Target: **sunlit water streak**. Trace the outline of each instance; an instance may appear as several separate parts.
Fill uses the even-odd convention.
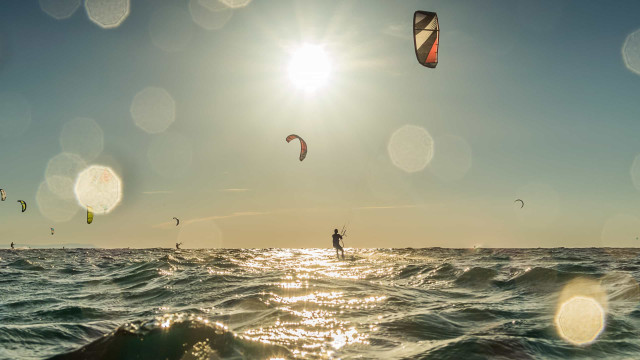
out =
[[[82,358],[203,359],[218,358],[452,358],[494,358],[543,359],[579,357],[600,358],[635,358],[640,351],[640,319],[638,279],[640,272],[639,249],[347,249],[347,261],[337,261],[331,249],[139,250],[118,249],[110,250],[0,250],[0,359]],[[601,291],[596,298],[605,310],[601,334],[583,346],[565,340],[556,329],[556,312],[561,306],[568,286],[584,279]],[[581,290],[579,304],[591,304],[590,294]],[[580,318],[572,315],[562,319]]]

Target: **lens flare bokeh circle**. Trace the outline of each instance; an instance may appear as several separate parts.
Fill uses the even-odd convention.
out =
[[[604,329],[605,323],[605,313],[602,307],[594,298],[582,296],[575,296],[561,304],[555,319],[558,331],[561,337],[571,343],[578,345],[585,345],[594,342]]]
[[[392,134],[387,147],[388,154],[393,164],[397,167],[409,173],[414,173],[422,170],[432,161],[434,154],[434,140],[425,128],[413,125],[405,125],[398,129]]]
[[[565,285],[558,299],[558,305],[554,320],[555,326],[560,337],[566,341],[574,345],[582,346],[594,343],[604,330],[606,325],[606,316],[608,309],[607,293],[598,281],[586,278],[575,278]]]
[[[75,186],[75,193],[78,203],[84,208],[90,206],[93,210],[94,214],[106,214],[112,211],[120,202],[122,198],[122,182],[118,175],[109,167],[100,165],[91,165],[80,173],[77,178]]]

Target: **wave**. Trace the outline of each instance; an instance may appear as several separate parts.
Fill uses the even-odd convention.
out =
[[[454,278],[459,271],[455,266],[449,263],[444,263],[436,268],[430,275],[429,277],[433,279],[450,279]]]
[[[495,281],[495,284],[502,288],[507,289],[519,288],[528,292],[545,291],[551,290],[572,279],[583,275],[576,273],[572,273],[560,271],[553,269],[541,267],[536,267],[518,275],[506,281]]]
[[[291,358],[292,354],[284,347],[245,340],[219,325],[212,325],[202,321],[193,319],[172,321],[168,319],[157,319],[149,322],[138,321],[126,324],[93,342],[74,351],[54,356],[49,360],[112,359],[129,359],[150,360],[165,359],[169,360],[218,358],[223,359],[263,359],[276,357],[285,358]]]
[[[416,358],[443,359],[459,359],[476,358],[469,355],[472,354],[483,354],[482,358],[501,360],[514,359],[524,360],[535,359],[535,358],[528,349],[528,345],[524,339],[498,339],[476,338],[467,338],[459,341],[447,343],[447,344],[428,351],[416,356]]]
[[[47,269],[29,260],[25,259],[20,259],[12,262],[7,265],[8,267],[21,270],[39,271],[43,271]]]
[[[381,326],[387,330],[396,333],[402,333],[404,339],[413,341],[436,340],[452,339],[464,335],[464,328],[454,322],[448,320],[442,316],[434,313],[422,313],[418,312],[393,321],[381,323]]]
[[[596,266],[588,264],[569,264],[563,263],[555,266],[555,269],[564,272],[582,273],[587,274],[599,274],[601,267]]]
[[[72,321],[76,319],[89,319],[93,320],[102,319],[108,319],[114,316],[115,313],[92,307],[68,306],[62,306],[57,308],[37,311],[32,314],[39,319],[63,321]]]
[[[419,264],[421,265],[415,264],[409,264],[399,272],[396,276],[397,279],[403,279],[408,278],[425,273],[426,272],[433,270],[432,266],[425,265]]]
[[[635,358],[639,350],[638,327],[640,294],[637,251],[578,249],[346,249],[351,261],[337,261],[330,249],[282,249],[184,250],[178,253],[167,249],[126,250],[122,249],[0,251],[0,266],[8,275],[0,278],[0,359],[96,359],[119,358],[161,359],[276,358],[320,359],[388,358],[399,359],[428,358],[524,358]],[[558,337],[553,318],[564,286],[580,276],[592,279],[606,297],[606,329],[593,345],[578,348]]]
[[[492,269],[479,267],[475,267],[465,272],[455,279],[455,283],[460,286],[469,287],[480,287],[487,286],[492,279],[498,275],[498,271]]]

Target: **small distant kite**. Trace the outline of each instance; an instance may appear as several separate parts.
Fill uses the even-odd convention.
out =
[[[54,235],[55,230],[53,229],[55,228],[50,228],[51,232],[51,235]]]
[[[21,205],[21,212],[25,212],[27,207],[27,205],[25,201],[21,200],[17,200]]]
[[[1,200],[4,201],[6,200],[6,193],[4,189],[0,189],[0,192]]]
[[[92,207],[91,206],[87,206],[87,224],[91,224],[93,220],[94,216]]]
[[[438,18],[436,13],[424,11],[416,11],[414,14],[413,30],[414,28],[414,46],[418,62],[422,65],[429,68],[436,68],[438,61],[439,35],[440,30]]]
[[[177,217],[173,217],[174,220],[176,220],[176,226],[178,226],[180,222],[178,218]]]
[[[299,160],[302,161],[305,159],[307,152],[307,145],[305,141],[297,135],[293,134],[290,135],[286,137],[286,141],[289,143],[291,140],[295,139],[299,139],[301,145],[301,149],[300,153]]]
[[[520,199],[517,199],[513,202],[520,202],[521,204],[521,208],[525,207],[524,206],[524,201]]]

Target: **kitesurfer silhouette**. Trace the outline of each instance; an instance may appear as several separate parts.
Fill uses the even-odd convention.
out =
[[[11,246],[10,244],[11,248],[11,249],[15,249],[14,246],[14,242],[11,242]]]
[[[182,245],[182,243],[176,243],[176,249],[180,250],[178,249],[180,249],[180,245]]]
[[[340,240],[342,239],[342,234],[341,236],[338,232],[338,229],[334,229],[334,234],[332,235],[333,241],[333,246],[336,250],[336,255],[339,260],[338,250],[342,252],[342,259],[344,259],[344,252],[343,248],[340,244]]]

